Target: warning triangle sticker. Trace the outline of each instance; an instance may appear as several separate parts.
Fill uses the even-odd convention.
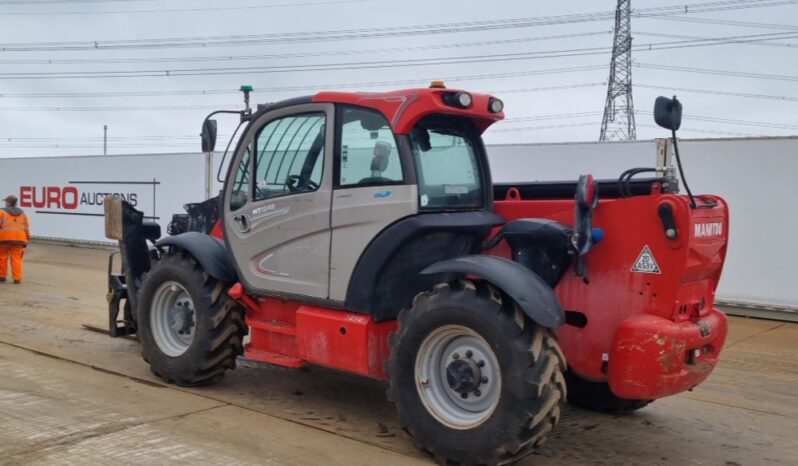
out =
[[[634,272],[649,273],[660,274],[661,271],[649,247],[646,244],[630,270]]]

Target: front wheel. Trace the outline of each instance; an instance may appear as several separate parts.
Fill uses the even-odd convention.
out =
[[[558,423],[560,405],[566,395],[564,358],[552,333],[528,319],[512,301],[488,284],[464,281],[454,285],[442,284],[416,297],[412,307],[399,314],[399,329],[391,338],[391,356],[388,365],[390,383],[388,397],[396,404],[400,423],[412,436],[417,447],[430,453],[442,464],[506,464],[521,458],[543,442],[546,435]]]
[[[220,379],[226,370],[235,368],[235,360],[243,351],[243,339],[248,329],[244,320],[242,307],[227,295],[225,284],[211,277],[192,256],[185,252],[165,253],[160,260],[153,263],[152,269],[144,275],[137,305],[138,331],[144,358],[150,365],[153,372],[167,382],[182,385],[202,385],[212,383]]]

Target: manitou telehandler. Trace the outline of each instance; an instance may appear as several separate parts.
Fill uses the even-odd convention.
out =
[[[246,110],[238,112],[243,130],[230,157],[220,197],[188,207],[189,214],[176,215],[167,237],[160,239],[160,227],[121,199],[106,201],[106,235],[120,242],[124,274],[114,274],[109,263],[110,335],[138,334],[144,357],[156,375],[173,384],[196,385],[216,382],[241,356],[293,368],[312,363],[387,381],[388,397],[397,407],[399,419],[419,447],[442,462],[460,464],[508,464],[530,453],[558,423],[563,400],[601,411],[626,412],[700,384],[715,367],[726,335],[726,318],[713,304],[726,250],[728,218],[726,202],[714,195],[681,195],[673,167],[663,167],[650,178],[632,178],[651,169],[628,169],[618,180],[598,181],[583,175],[577,182],[492,184],[482,132],[503,117],[503,101],[491,96],[446,88],[440,81],[430,87],[382,93],[324,92],[249,109],[249,87],[244,87]],[[681,103],[661,96],[655,106],[655,121],[672,131],[678,162],[675,132],[681,121]],[[216,133],[215,111],[203,122],[202,150],[214,151]]]

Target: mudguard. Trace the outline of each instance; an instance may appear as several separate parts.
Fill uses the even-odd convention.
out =
[[[177,235],[171,236],[162,239],[156,243],[156,247],[173,246],[181,248],[187,251],[199,261],[202,266],[213,278],[225,282],[232,282],[238,280],[236,272],[231,261],[231,256],[224,244],[220,239],[204,234],[197,232],[188,232]]]
[[[422,271],[421,274],[452,273],[473,274],[484,279],[500,289],[512,298],[528,317],[540,325],[549,328],[553,328],[563,324],[565,320],[564,312],[553,290],[536,274],[522,265],[502,257],[483,255],[469,255],[434,263]]]

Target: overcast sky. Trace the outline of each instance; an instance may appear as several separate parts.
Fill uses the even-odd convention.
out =
[[[448,86],[493,93],[505,101],[507,119],[486,132],[487,143],[597,141],[606,94],[613,21],[614,0],[570,1],[396,0],[0,0],[0,157],[102,154],[103,125],[108,125],[109,153],[199,151],[199,124],[211,108],[240,108],[241,98],[235,91],[242,83],[255,86],[254,102],[268,102],[330,89],[375,91],[428,85],[429,79],[446,78]],[[634,102],[637,114],[637,139],[665,136],[664,130],[655,128],[650,114],[655,96],[677,94],[685,107],[682,138],[798,134],[798,2],[749,0],[633,1],[632,6],[640,15],[632,18]],[[449,32],[451,27],[423,28],[436,33],[407,33],[395,27],[443,25],[465,26],[469,32]],[[160,76],[107,77],[108,73],[144,71]],[[687,4],[687,10],[654,10],[659,7]],[[153,39],[175,39],[182,47],[172,47]],[[345,31],[359,38],[330,36],[329,31]],[[220,123],[220,133],[230,134],[230,120]],[[715,41],[696,43],[696,38],[735,38]],[[314,39],[307,34],[324,31],[326,37]],[[190,93],[184,91],[233,91],[228,93]],[[70,77],[75,72],[90,73],[91,77]],[[70,50],[94,43],[96,49]],[[291,65],[316,69],[291,71]],[[213,73],[196,75],[199,68]],[[649,16],[666,11],[668,16]]]

